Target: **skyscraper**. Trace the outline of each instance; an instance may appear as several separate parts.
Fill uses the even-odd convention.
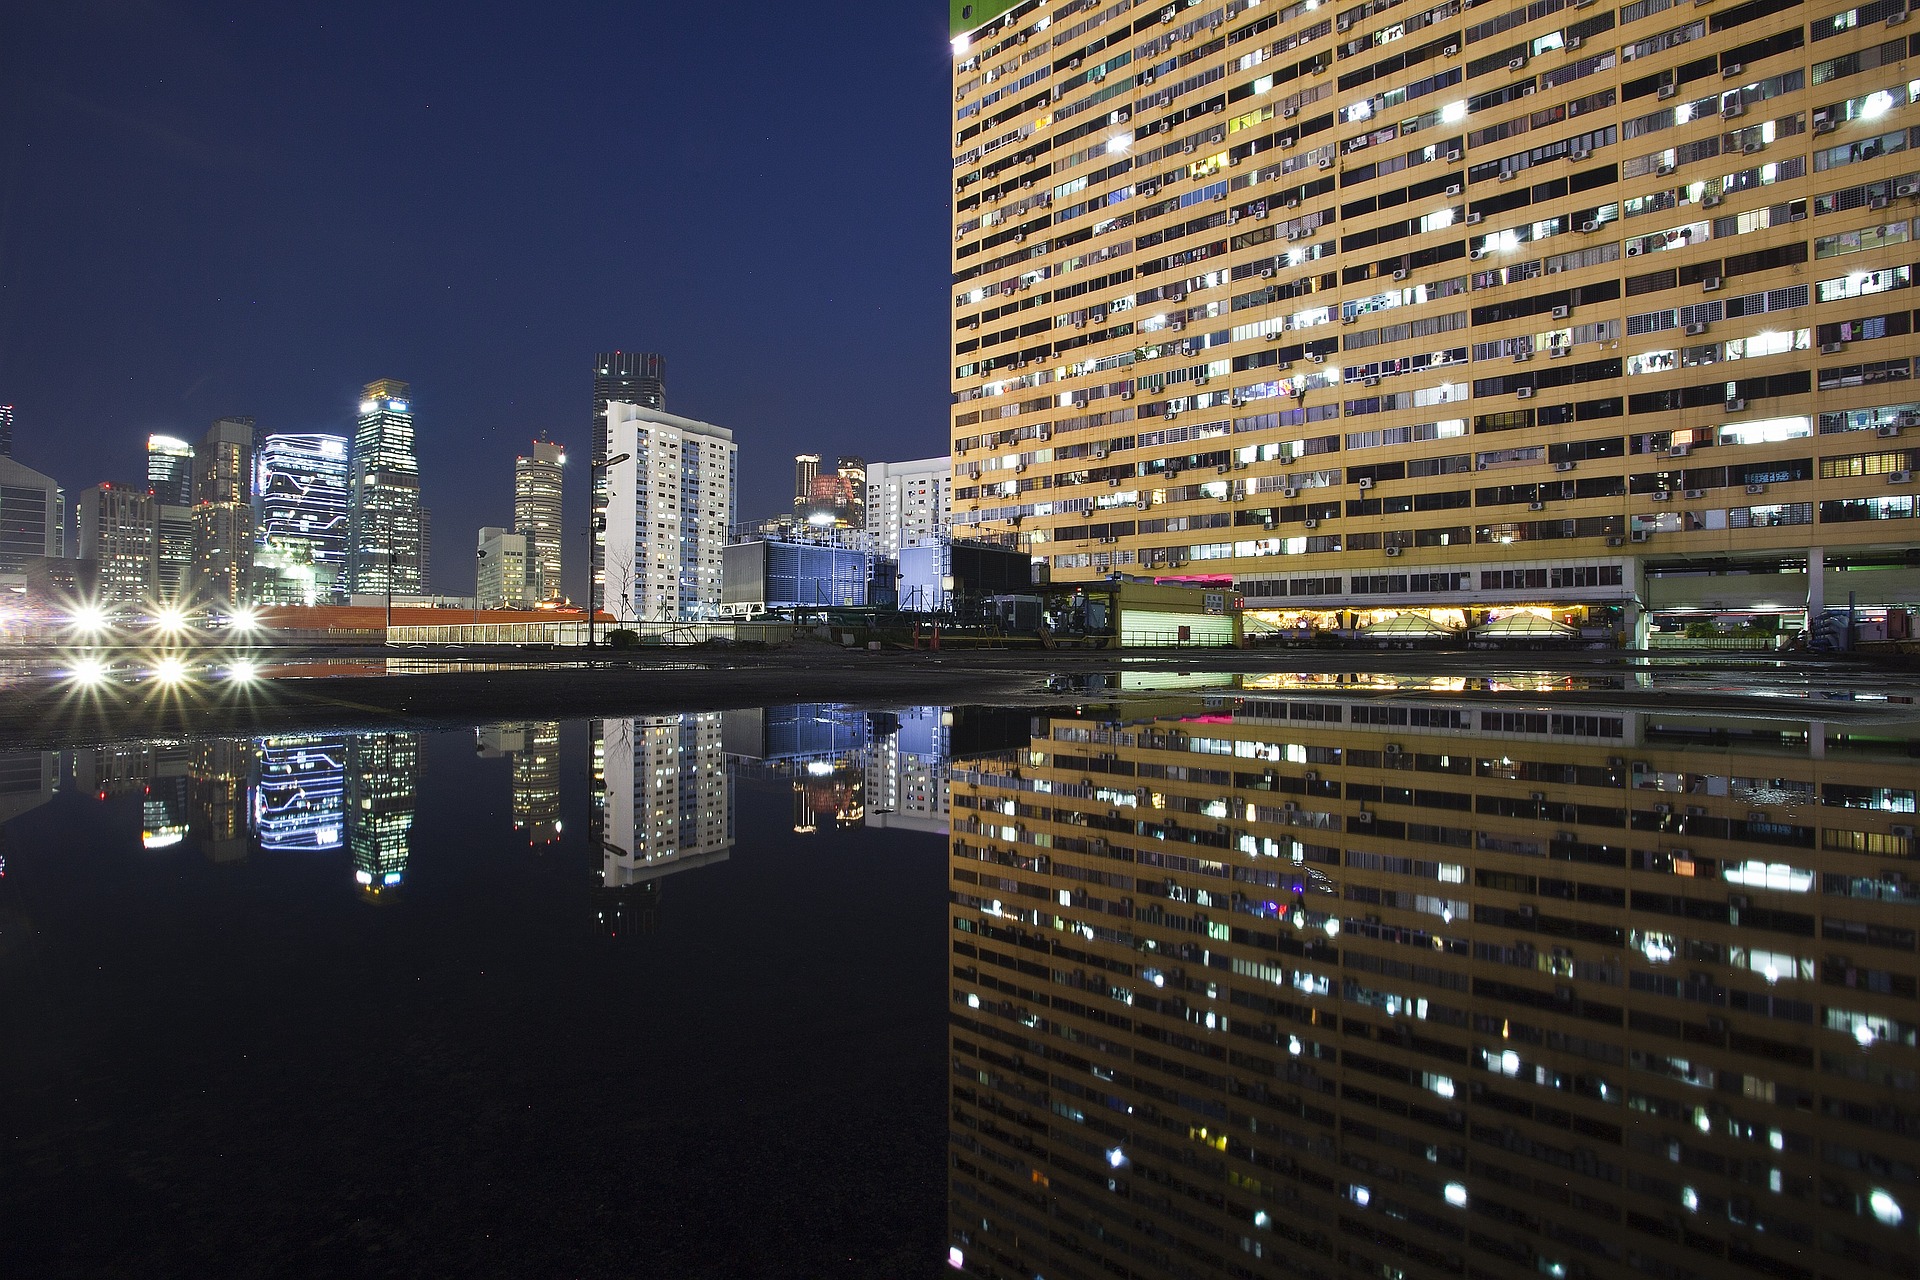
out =
[[[55,481],[7,457],[0,457],[0,579],[24,574],[33,561],[65,556],[65,493]]]
[[[844,484],[849,501],[847,519],[851,528],[862,529],[866,526],[867,465],[863,458],[849,455],[840,455],[836,460],[836,473]]]
[[[148,486],[156,501],[164,506],[189,507],[195,503],[193,446],[184,440],[154,433],[147,440],[147,472]]]
[[[349,488],[348,575],[350,592],[419,594],[424,590],[422,518],[410,388],[404,381],[382,379],[365,386],[352,453]]]
[[[815,481],[820,474],[822,456],[814,452],[795,455],[795,472],[794,505],[796,513],[813,501]]]
[[[214,421],[193,456],[194,498],[194,541],[192,587],[201,603],[240,603],[247,599],[251,584],[254,529],[252,490],[254,475],[254,419],[247,417],[228,417]]]
[[[593,424],[594,462],[603,460],[619,452],[609,447],[607,405],[616,401],[655,411],[665,411],[665,358],[654,353],[616,351],[597,354],[595,366]],[[589,607],[604,607],[606,524],[605,518],[607,477],[603,471],[594,470],[592,474],[592,549]]]
[[[13,437],[14,406],[10,404],[0,404],[0,458],[12,457]]]
[[[265,604],[326,604],[344,593],[349,520],[350,454],[346,438],[337,435],[275,433],[261,440],[253,488],[257,519],[257,598]]]
[[[255,795],[255,828],[262,851],[325,851],[340,848],[345,819],[346,741],[335,735],[292,735],[258,739],[259,780]]]
[[[1913,55],[1903,4],[1806,14],[1774,1],[1683,7],[1655,0],[1618,7],[1542,4],[1469,20],[1444,7],[1410,18],[1365,5],[1330,13],[1310,4],[1047,9],[1032,3],[953,6],[952,434],[957,527],[1017,537],[1058,582],[1125,572],[1235,585],[1267,619],[1333,627],[1356,613],[1533,609],[1603,636],[1644,637],[1643,614],[1729,601],[1774,618],[1822,608],[1831,591],[1877,605],[1912,599],[1892,574],[1849,572],[1904,564],[1916,494],[1910,311],[1881,296],[1911,285],[1914,95],[1893,65]]]
[[[527,593],[532,602],[564,598],[562,579],[564,446],[545,440],[534,440],[530,454],[515,458],[513,531],[526,539],[528,571]]]
[[[721,558],[737,504],[736,445],[726,428],[616,401],[609,405],[609,446],[613,454],[630,456],[607,471],[605,607],[621,618],[648,621],[685,621],[717,617],[721,593]]]
[[[528,556],[525,536],[497,527],[482,527],[478,533],[476,552],[476,602],[480,609],[523,609],[528,607]]]
[[[78,529],[80,559],[89,566],[94,591],[100,602],[127,605],[146,605],[153,601],[157,583],[158,527],[158,505],[142,485],[102,483],[82,491]]]
[[[412,733],[361,733],[347,738],[345,829],[356,882],[371,899],[401,884],[409,862],[420,764],[421,735]]]

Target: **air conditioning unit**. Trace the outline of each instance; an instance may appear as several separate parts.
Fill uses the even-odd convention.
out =
[[[1300,207],[1300,200],[1297,196],[1287,198],[1285,202],[1285,207],[1289,210],[1294,210]]]
[[[1401,555],[1402,549],[1398,546],[1390,546],[1385,548],[1385,555],[1390,558],[1396,558]]]
[[[1457,148],[1451,148],[1446,155],[1449,162],[1459,162],[1463,156],[1461,149]]]
[[[1507,64],[1507,69],[1511,72],[1517,72],[1525,68],[1526,60],[1523,56],[1510,59]]]
[[[1303,521],[1303,527],[1310,530],[1317,528],[1319,521],[1315,518],[1308,518]]]
[[[1764,144],[1760,141],[1756,139],[1745,142],[1741,148],[1742,154],[1749,155],[1756,155],[1760,153],[1764,150]]]
[[[1705,491],[1701,489],[1687,489],[1683,491],[1683,497],[1689,500],[1699,500],[1705,498]]]
[[[1484,215],[1479,212],[1469,212],[1466,216],[1465,222],[1469,225],[1479,225],[1484,219]]]
[[[1694,322],[1686,325],[1684,331],[1687,336],[1700,336],[1708,333],[1708,324],[1701,322]]]
[[[1374,479],[1363,477],[1357,481],[1358,487],[1361,491],[1367,491],[1374,487]]]
[[[1838,355],[1846,349],[1846,344],[1839,342],[1829,342],[1821,344],[1819,350],[1822,355]]]
[[[1569,159],[1574,162],[1582,162],[1590,159],[1592,154],[1591,149],[1585,148],[1574,148],[1569,153]]]
[[[1884,210],[1889,207],[1890,201],[1887,196],[1873,196],[1868,203],[1869,208],[1875,210]]]
[[[1408,277],[1410,272],[1405,268],[1396,268],[1392,274],[1392,279],[1396,281],[1405,281]]]
[[[1283,372],[1291,370],[1293,363],[1289,360],[1281,360],[1275,366],[1277,370]]]
[[[1721,115],[1723,119],[1734,119],[1743,116],[1746,112],[1746,104],[1736,100],[1727,104],[1722,108]]]
[[[1279,143],[1281,149],[1289,149],[1297,144],[1297,138],[1290,136],[1282,136]]]
[[[1311,363],[1318,364],[1324,364],[1326,359],[1325,355],[1317,352],[1308,353],[1307,357]]]
[[[1130,387],[1122,389],[1121,396],[1123,400],[1130,400],[1134,398],[1134,390]]]
[[[1596,221],[1588,220],[1581,223],[1580,230],[1584,233],[1590,234],[1598,230],[1600,224]]]
[[[1540,501],[1533,501],[1528,504],[1528,511],[1543,511],[1545,508],[1545,503]]]
[[[1477,261],[1482,260],[1487,256],[1489,251],[1483,248],[1471,250],[1469,254],[1470,260]]]
[[[1332,157],[1323,156],[1318,160],[1317,165],[1318,169],[1324,171],[1332,169],[1334,164]]]
[[[1763,483],[1750,483],[1745,486],[1745,492],[1751,495],[1756,494],[1764,494],[1767,490],[1767,485]]]
[[[1370,388],[1379,386],[1381,379],[1377,376],[1370,376],[1365,379],[1363,385]]]
[[[1578,36],[1570,36],[1565,39],[1563,47],[1568,52],[1576,51],[1582,47],[1584,42],[1582,37]]]
[[[1717,292],[1723,287],[1723,278],[1717,275],[1702,278],[1702,292]]]
[[[1641,256],[1642,250],[1641,245],[1635,241],[1629,241],[1626,246],[1626,257]]]
[[[1744,411],[1747,407],[1747,401],[1743,398],[1736,397],[1725,401],[1725,408],[1727,412],[1739,412]]]
[[[1715,194],[1710,194],[1703,197],[1701,203],[1704,208],[1712,208],[1720,206],[1725,200],[1722,196]]]
[[[1459,44],[1449,44],[1443,47],[1443,56],[1456,56],[1459,52]]]
[[[1888,28],[1892,28],[1904,24],[1908,16],[1906,10],[1904,10],[1891,14],[1885,19],[1884,26]]]
[[[1623,539],[1619,537],[1608,537],[1605,544],[1609,547],[1619,547],[1623,545]]]
[[[1650,531],[1644,530],[1637,530],[1632,532],[1631,536],[1631,540],[1636,543],[1643,543],[1649,540],[1650,535]]]
[[[1284,487],[1280,490],[1281,496],[1285,499],[1292,499],[1298,497],[1298,489],[1291,487]]]
[[[1571,312],[1571,306],[1564,304],[1554,306],[1551,313],[1552,319],[1566,319],[1570,318]]]
[[[1888,424],[1876,427],[1876,435],[1881,438],[1898,438],[1901,434],[1901,426]]]
[[[1120,478],[1116,477],[1109,477],[1107,481],[1108,487],[1118,488],[1121,482]]]
[[[1519,399],[1531,399],[1534,395],[1534,388],[1530,387],[1522,387],[1517,389],[1516,394]]]
[[[1838,122],[1830,118],[1820,117],[1813,121],[1813,132],[1815,136],[1821,136],[1835,131],[1838,127]]]
[[[1744,73],[1744,64],[1736,62],[1723,67],[1721,73],[1724,78],[1729,78],[1740,75]]]
[[[1662,162],[1656,166],[1655,172],[1659,176],[1670,176],[1675,170],[1675,165],[1669,162]]]
[[[1168,409],[1165,413],[1165,420],[1170,421],[1176,420],[1178,415],[1178,411],[1173,409]]]
[[[1656,490],[1650,496],[1652,501],[1657,502],[1666,502],[1671,500],[1671,492],[1666,490]]]
[[[1902,197],[1913,198],[1920,195],[1920,185],[1912,182],[1902,182],[1897,185],[1896,193]]]
[[[1674,98],[1677,94],[1677,86],[1669,83],[1660,85],[1657,91],[1657,99],[1666,100]]]
[[[1512,359],[1514,363],[1522,363],[1530,361],[1533,353],[1529,350],[1521,350],[1513,353]]]
[[[1151,499],[1146,497],[1140,497],[1135,504],[1136,508],[1143,511],[1151,509]]]
[[[1288,242],[1296,242],[1303,238],[1305,233],[1297,229],[1288,230],[1287,237]]]
[[[1508,182],[1514,180],[1517,176],[1517,171],[1504,169],[1497,174],[1497,181],[1502,182]]]
[[[1270,266],[1261,269],[1260,274],[1260,279],[1274,279],[1276,275],[1276,269]]]
[[[1445,189],[1445,194],[1449,196],[1459,196],[1462,192],[1462,186],[1458,183],[1451,183]]]
[[[1891,485],[1903,485],[1911,483],[1913,475],[1912,471],[1903,469],[1889,473],[1887,483]]]
[[[1282,109],[1282,119],[1292,119],[1297,117],[1299,113],[1299,107],[1296,105],[1289,105]]]

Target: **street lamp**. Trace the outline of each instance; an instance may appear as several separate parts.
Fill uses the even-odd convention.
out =
[[[598,490],[593,473],[603,472],[620,463],[630,460],[631,454],[623,453],[604,459],[589,461],[590,470],[589,539],[589,558],[591,562],[596,517],[593,509],[591,495]],[[588,648],[595,647],[595,593],[590,564],[588,602]]]

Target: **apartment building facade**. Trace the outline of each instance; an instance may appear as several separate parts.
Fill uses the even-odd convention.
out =
[[[1911,604],[1920,599],[1913,518],[1920,400],[1911,390],[1913,220],[1920,215],[1920,87],[1904,66],[1915,49],[1902,0],[1850,6],[1545,0],[1531,4],[1120,3],[954,5],[953,437],[955,530],[1016,534],[1055,581],[1127,572],[1234,583],[1252,608],[1283,625],[1347,625],[1400,610],[1535,611],[1631,639],[1645,634],[1645,615],[1708,605],[1782,617],[1830,603]]]

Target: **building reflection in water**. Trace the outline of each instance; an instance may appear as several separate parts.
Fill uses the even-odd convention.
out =
[[[921,706],[874,718],[875,724],[864,767],[865,823],[868,827],[915,831],[944,835],[948,833],[947,766],[953,713],[945,707]]]
[[[722,742],[721,712],[606,720],[603,724],[605,795],[602,884],[610,890],[647,883],[677,871],[725,860],[734,842],[734,807]]]
[[[380,732],[353,735],[347,739],[345,829],[355,882],[372,899],[403,884],[408,865],[421,761],[421,734]]]
[[[1214,699],[1206,716],[1125,722],[1042,716],[1026,749],[958,766],[953,771],[950,1265],[978,1276],[1773,1276],[1915,1275],[1920,1251],[1920,1114],[1916,1010],[1915,724],[1850,735],[1829,724],[1700,721],[1611,710],[1322,697]]]
[[[558,842],[562,829],[560,814],[560,724],[551,721],[487,726],[476,729],[476,749],[482,758],[510,757],[511,766],[510,802],[514,829],[525,836],[530,846],[538,847]]]
[[[262,851],[320,851],[340,848],[343,838],[347,751],[346,740],[338,735],[292,735],[258,739],[258,781],[255,793],[255,830]]]
[[[794,833],[804,834],[860,825],[865,813],[864,767],[871,737],[868,713],[828,702],[766,707],[723,712],[725,750],[735,769],[744,777],[787,781],[792,793]]]
[[[253,739],[206,739],[189,744],[185,752],[189,831],[206,858],[218,864],[246,860],[250,850],[250,822],[257,753]]]

